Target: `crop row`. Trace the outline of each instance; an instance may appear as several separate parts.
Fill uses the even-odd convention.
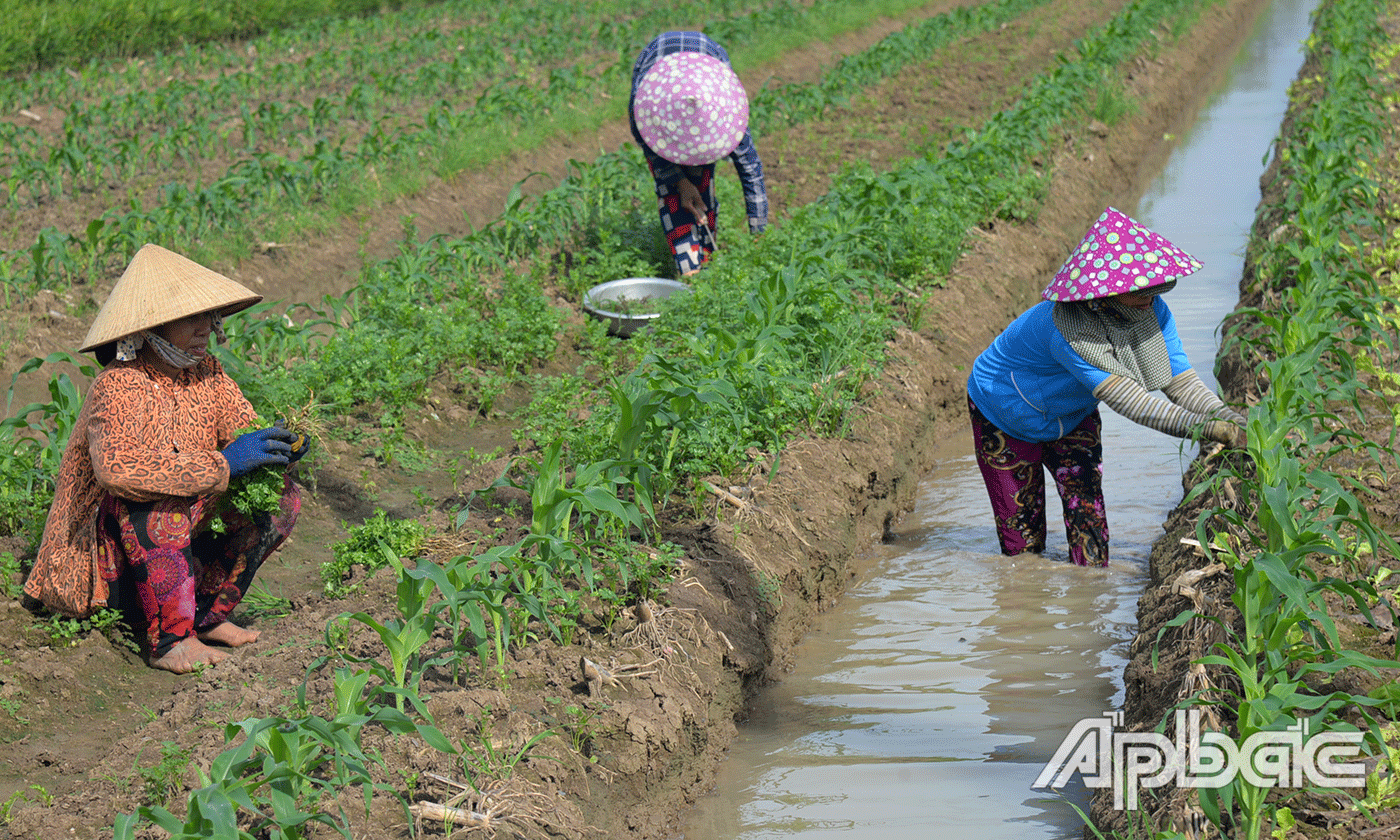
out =
[[[30,291],[101,278],[147,240],[197,254],[201,244],[233,237],[278,205],[318,205],[372,168],[381,175],[397,166],[421,170],[425,159],[443,175],[478,160],[481,148],[499,154],[502,133],[524,136],[617,117],[634,54],[676,11],[669,3],[621,14],[612,2],[584,6],[540,2],[504,13],[487,25],[429,29],[406,41],[390,35],[383,20],[342,22],[343,32],[321,37],[303,61],[289,61],[274,38],[248,67],[238,66],[205,78],[185,74],[148,85],[136,80],[96,100],[81,97],[82,88],[43,91],[71,105],[61,133],[46,141],[32,125],[0,122],[0,202],[20,210],[82,191],[111,189],[128,197],[79,231],[44,228],[32,243],[0,253],[0,282]],[[736,50],[810,25],[837,9],[851,15],[851,3],[729,0],[703,5],[705,15],[720,15],[708,29]],[[211,160],[233,159],[222,175],[200,174]],[[185,180],[160,183],[172,170],[191,173]],[[48,77],[64,87],[79,84],[62,74]],[[469,4],[461,12],[469,20],[476,7]],[[432,16],[422,24],[440,26]]]
[[[286,405],[315,392],[331,411],[347,414],[363,403],[377,405],[390,427],[418,399],[437,370],[450,363],[486,373],[474,382],[484,412],[509,377],[517,377],[553,354],[559,314],[545,301],[537,276],[510,275],[501,283],[485,283],[508,265],[538,252],[574,248],[580,256],[567,282],[575,295],[589,279],[647,259],[636,232],[654,226],[648,210],[641,219],[636,208],[647,205],[641,156],[631,148],[589,164],[575,163],[576,174],[556,190],[527,206],[516,196],[507,212],[483,230],[461,241],[406,242],[400,256],[366,270],[363,286],[340,299],[327,299],[318,310],[305,305],[280,318],[248,319],[230,324],[247,357],[225,356],[225,363],[260,406]],[[57,231],[46,230],[29,250],[35,267],[60,263],[77,272],[88,269],[107,252],[123,253],[148,239],[167,241],[188,222],[176,213],[199,214],[208,225],[224,225],[240,204],[234,196],[221,205],[209,189],[195,195],[179,184],[167,186],[166,216],[131,211],[120,227],[99,219],[87,226],[81,247],[72,250]],[[37,433],[44,443],[37,455],[25,443],[7,463],[0,515],[8,529],[43,518],[34,514],[46,505],[41,476],[50,472],[67,434],[63,419]],[[67,418],[78,399],[76,386],[64,376],[49,383],[52,398],[40,415]],[[6,422],[15,435],[31,426],[27,407]],[[330,327],[356,322],[325,348]],[[29,375],[42,361],[34,360],[17,375]],[[382,457],[393,460],[393,444],[380,449]],[[285,187],[295,193],[302,181],[288,180]],[[480,312],[494,312],[494,321],[483,321]]]
[[[1240,618],[1231,622],[1198,603],[1168,625],[1180,627],[1197,620],[1217,625],[1220,642],[1196,662],[1209,675],[1183,694],[1182,703],[1199,707],[1240,744],[1260,732],[1280,732],[1306,718],[1311,732],[1358,730],[1346,713],[1360,709],[1373,755],[1395,755],[1370,711],[1382,706],[1387,718],[1396,718],[1395,684],[1383,684],[1368,697],[1337,689],[1331,676],[1349,667],[1377,674],[1395,665],[1394,655],[1375,657],[1345,648],[1329,604],[1347,603],[1373,624],[1372,612],[1393,609],[1380,585],[1390,573],[1381,561],[1400,556],[1400,546],[1368,515],[1365,469],[1337,466],[1336,456],[1372,458],[1377,470],[1393,458],[1394,432],[1388,442],[1369,440],[1352,429],[1366,427],[1366,412],[1395,399],[1394,385],[1373,374],[1393,363],[1400,340],[1400,323],[1394,318],[1396,289],[1379,283],[1389,230],[1398,220],[1377,215],[1379,187],[1372,164],[1381,152],[1385,110],[1375,87],[1379,49],[1387,43],[1373,4],[1359,0],[1325,2],[1315,17],[1313,40],[1320,71],[1297,85],[1290,131],[1279,141],[1279,179],[1288,186],[1278,203],[1261,205],[1250,249],[1256,287],[1266,304],[1236,311],[1224,351],[1251,361],[1264,391],[1249,411],[1247,458],[1228,461],[1187,496],[1213,500],[1197,517],[1197,536],[1209,559],[1221,561],[1233,585],[1229,600]],[[1200,804],[1214,825],[1249,840],[1286,831],[1297,821],[1287,804],[1241,774],[1225,787],[1200,790]],[[1350,801],[1369,811],[1396,805],[1394,766],[1378,768]]]
[[[388,7],[432,5],[436,0],[297,0],[209,0],[193,7],[182,0],[15,0],[0,23],[0,78],[62,65],[80,66],[107,59],[148,54],[185,45],[252,37],[265,32],[312,21],[323,23],[347,16],[378,14]]]

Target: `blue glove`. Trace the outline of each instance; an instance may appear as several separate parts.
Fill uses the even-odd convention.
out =
[[[221,451],[229,464],[231,478],[243,475],[259,467],[269,465],[288,465],[295,433],[275,426],[246,433],[240,436]]]
[[[292,431],[291,450],[289,457],[290,463],[295,463],[301,459],[309,450],[310,446],[310,438],[304,433]],[[280,418],[274,421],[274,427],[286,429],[286,420]]]

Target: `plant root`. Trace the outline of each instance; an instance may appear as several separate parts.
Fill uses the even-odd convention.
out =
[[[588,685],[590,697],[600,697],[603,687],[622,688],[621,679],[651,676],[659,673],[651,667],[663,661],[659,658],[643,664],[613,665],[609,667],[602,666],[585,657],[580,657],[580,666],[583,677]]]
[[[644,598],[633,607],[633,614],[638,624],[619,639],[624,646],[643,648],[668,662],[677,652],[686,658],[692,658],[692,653],[683,646],[682,641],[689,643],[695,649],[702,644],[701,630],[710,631],[709,623],[696,610],[666,607]]]
[[[578,825],[564,825],[555,800],[536,785],[517,778],[492,781],[479,790],[434,773],[425,773],[424,777],[459,791],[444,802],[420,801],[410,806],[409,810],[419,830],[428,825],[440,825],[448,838],[477,831],[485,831],[495,835],[544,840],[555,836],[578,836]]]

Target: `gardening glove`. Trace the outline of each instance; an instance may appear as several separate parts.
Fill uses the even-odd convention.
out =
[[[1227,420],[1211,419],[1204,424],[1203,433],[1204,437],[1223,444],[1228,447],[1238,449],[1245,449],[1247,445],[1247,436],[1244,428],[1238,424]]]
[[[222,453],[229,464],[231,478],[241,476],[259,467],[269,465],[285,465],[289,463],[295,434],[287,429],[275,426],[244,433],[223,449]]]
[[[294,438],[291,442],[291,451],[289,454],[289,463],[295,463],[298,461],[309,451],[310,445],[310,438],[302,432],[290,431]],[[286,420],[279,418],[273,423],[274,427],[286,429]]]

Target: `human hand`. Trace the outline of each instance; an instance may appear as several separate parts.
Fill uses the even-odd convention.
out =
[[[303,432],[292,431],[293,439],[291,442],[291,451],[289,454],[289,463],[295,463],[301,459],[309,450],[311,443],[310,438]],[[286,429],[286,420],[280,418],[273,422],[274,427],[282,428]]]
[[[698,224],[705,225],[707,218],[707,210],[698,188],[688,177],[682,177],[679,182],[677,190],[680,207],[690,213]]]
[[[294,432],[275,426],[244,433],[223,449],[222,453],[229,464],[231,478],[241,476],[261,466],[289,464],[293,444],[296,437]]]
[[[1204,428],[1204,436],[1209,439],[1220,443],[1230,448],[1243,449],[1247,448],[1247,438],[1245,430],[1242,426],[1227,420],[1213,419],[1206,422]]]

